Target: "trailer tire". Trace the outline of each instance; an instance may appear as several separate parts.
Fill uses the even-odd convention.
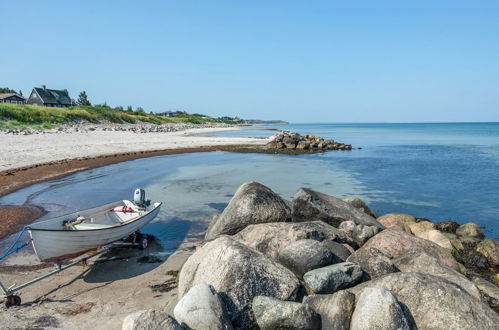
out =
[[[19,306],[21,303],[21,299],[20,297],[16,295],[14,295],[6,297],[4,304],[5,304],[6,308],[9,308],[13,306]]]
[[[147,248],[149,244],[148,240],[146,235],[140,235],[138,238],[138,248],[141,250],[143,250]]]

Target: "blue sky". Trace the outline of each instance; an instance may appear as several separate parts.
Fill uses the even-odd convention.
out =
[[[33,86],[44,84],[50,88],[69,89],[72,98],[84,89],[93,103],[140,106],[150,112],[177,109],[217,116],[238,115],[244,118],[282,119],[294,122],[390,122],[499,121],[499,1],[371,1],[76,1],[0,1],[0,31],[3,36],[0,48],[0,86],[20,89],[27,95]]]

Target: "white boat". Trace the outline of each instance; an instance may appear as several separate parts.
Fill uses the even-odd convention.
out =
[[[141,189],[142,197],[134,198],[134,201],[124,200],[108,204],[95,208],[81,211],[34,223],[26,228],[31,236],[35,253],[41,261],[51,261],[74,257],[97,248],[128,237],[136,232],[155,218],[160,210],[161,202],[151,203],[144,200],[144,193]],[[122,211],[117,211],[120,207]]]

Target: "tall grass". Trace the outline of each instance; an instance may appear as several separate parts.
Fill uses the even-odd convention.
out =
[[[196,123],[219,122],[228,122],[196,114],[182,114],[176,117],[166,117],[153,114],[148,114],[142,111],[136,112],[114,109],[104,106],[76,106],[69,108],[56,108],[26,105],[6,104],[0,103],[0,122],[3,121],[5,125],[0,125],[6,127],[5,122],[11,123],[8,126],[33,126],[59,124],[77,121],[85,121],[95,123],[104,120],[116,123],[127,123],[146,122],[155,124],[172,123]]]

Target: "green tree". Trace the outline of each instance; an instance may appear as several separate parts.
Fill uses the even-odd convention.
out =
[[[91,106],[91,104],[89,100],[88,99],[87,95],[85,91],[83,91],[78,95],[77,105],[84,106]]]
[[[18,94],[21,96],[23,96],[23,94],[21,90],[19,90]]]
[[[0,93],[16,93],[16,91],[12,89],[8,88],[0,88]]]

